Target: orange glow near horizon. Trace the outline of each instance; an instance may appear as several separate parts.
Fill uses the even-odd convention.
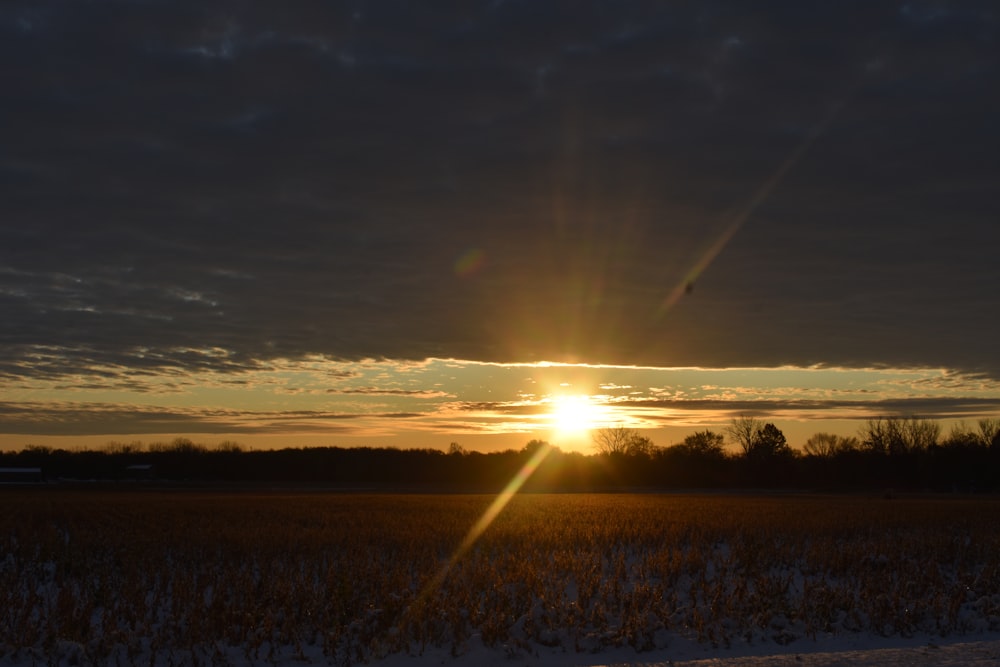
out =
[[[64,378],[26,380],[6,391],[0,429],[0,451],[18,450],[30,445],[54,448],[101,448],[112,443],[168,443],[179,437],[209,446],[229,440],[251,449],[324,446],[379,446],[447,449],[453,441],[478,452],[518,449],[531,440],[546,440],[564,450],[590,452],[592,429],[620,426],[640,429],[659,445],[675,444],[696,430],[722,431],[732,416],[748,411],[775,423],[796,447],[821,430],[852,437],[866,418],[905,412],[911,404],[923,418],[941,420],[946,432],[955,423],[996,417],[1000,399],[1000,381],[947,368],[734,367],[721,368],[626,366],[543,362],[507,364],[432,358],[421,361],[338,361],[319,357],[297,360],[276,360],[258,369],[231,373],[202,372],[137,375],[109,367],[85,382],[80,377],[70,390]]]

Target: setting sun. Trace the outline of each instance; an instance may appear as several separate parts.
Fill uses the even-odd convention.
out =
[[[586,436],[596,425],[599,409],[588,397],[579,395],[573,396],[563,395],[554,398],[552,402],[551,419],[554,436],[560,439],[576,439]]]

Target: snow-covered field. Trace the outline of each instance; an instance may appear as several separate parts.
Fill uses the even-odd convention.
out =
[[[683,642],[673,647],[640,654],[629,648],[605,650],[598,654],[569,653],[543,646],[523,647],[513,650],[490,648],[481,645],[455,657],[445,649],[430,649],[419,655],[397,654],[369,663],[374,667],[631,667],[994,667],[1000,664],[1000,633],[952,640],[924,637],[890,639],[860,634],[856,636],[804,642],[789,646],[760,645],[726,649],[713,648]],[[37,667],[44,664],[59,667],[77,667],[88,664],[129,665],[212,665],[289,667],[344,664],[324,656],[321,651],[308,649],[296,654],[280,650],[267,659],[248,659],[243,651],[233,647],[193,653],[181,650],[164,650],[156,659],[149,653],[130,656],[123,650],[95,663],[88,660],[83,646],[64,641],[49,651],[25,650],[0,658],[0,667]]]
[[[504,654],[486,649],[457,657],[438,652],[419,657],[395,656],[373,664],[379,667],[457,667],[465,665],[477,665],[486,667],[780,667],[994,667],[1000,664],[1000,635],[992,635],[975,640],[945,641],[928,638],[915,638],[896,640],[860,635],[831,641],[807,642],[798,647],[759,646],[728,650],[715,649],[694,645],[676,647],[639,655],[630,650],[615,650],[595,656],[584,656],[540,650],[535,654]]]
[[[846,497],[520,496],[488,521],[490,496],[268,496],[167,494],[68,494],[18,498],[10,494],[0,506],[0,667],[105,665],[178,666],[374,665],[384,667],[687,665],[733,667],[768,665],[1000,665],[1000,502],[996,499],[922,499],[883,501]]]

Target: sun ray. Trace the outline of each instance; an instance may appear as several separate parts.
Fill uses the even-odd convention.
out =
[[[461,558],[473,546],[525,483],[538,468],[554,448],[546,443],[537,449],[494,500],[470,529],[460,544],[434,577],[423,589],[411,609],[412,613],[417,611],[443,583],[451,569]]]

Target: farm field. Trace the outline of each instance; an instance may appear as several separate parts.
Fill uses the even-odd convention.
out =
[[[963,497],[874,497],[819,495],[653,495],[544,494],[515,496],[487,525],[493,495],[464,495],[176,492],[148,490],[74,490],[0,489],[0,665],[39,664],[417,664],[464,663],[597,665],[606,662],[652,663],[704,657],[816,654],[825,647],[918,646],[996,640],[1000,635],[1000,499]]]

